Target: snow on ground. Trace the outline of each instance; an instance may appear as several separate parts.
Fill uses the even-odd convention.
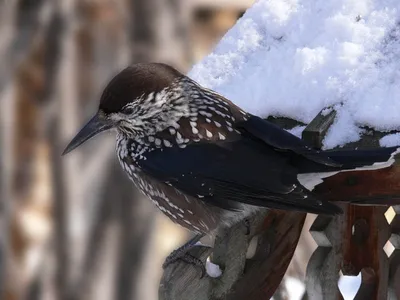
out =
[[[400,25],[396,30],[396,25],[400,20],[400,1],[396,0],[259,0],[246,13],[219,43],[212,53],[190,71],[189,75],[203,85],[219,92],[249,112],[264,117],[270,115],[290,117],[306,123],[310,122],[321,109],[332,105],[338,110],[338,116],[324,142],[325,148],[330,148],[350,142],[358,140],[362,131],[359,126],[366,125],[382,131],[400,130],[400,37]],[[386,137],[382,145],[400,144],[399,136]]]

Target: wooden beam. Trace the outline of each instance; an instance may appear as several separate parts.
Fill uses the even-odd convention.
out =
[[[344,172],[328,178],[324,179],[324,182],[316,187],[314,191],[317,194],[323,199],[334,201],[339,201],[350,202],[354,204],[365,205],[400,205],[400,161],[398,157],[396,162],[392,167],[380,170]]]
[[[400,205],[400,155],[398,155],[395,163],[392,167],[384,169],[360,171],[344,172],[325,179],[323,183],[317,186],[313,191],[322,198],[331,201],[337,201],[350,202],[354,204],[365,205]],[[336,114],[335,109],[325,114],[323,109],[305,129],[302,134],[302,138],[316,148],[322,148],[322,143],[330,126],[334,121]],[[342,148],[349,149],[361,149],[380,148],[379,140],[389,133],[375,131],[369,128],[365,128],[365,133],[359,141],[347,144]],[[302,124],[291,119],[269,117],[268,120],[281,127],[289,129]]]
[[[383,248],[390,236],[389,226],[384,215],[386,208],[382,207],[361,207],[349,204],[343,225],[342,245],[343,257],[341,268],[344,275],[348,275],[357,276],[361,271],[362,283],[355,297],[356,300],[360,299],[385,299],[387,295],[388,283],[388,272],[389,268],[388,259]]]
[[[280,285],[292,258],[300,237],[306,214],[302,213],[277,211],[271,211],[264,221],[262,229],[263,231],[259,237],[257,250],[254,258],[247,261],[244,272],[246,275],[239,279],[226,299],[238,300],[245,299],[251,300],[270,299],[274,294],[279,285]]]
[[[302,134],[302,139],[306,141],[315,148],[322,148],[324,138],[329,128],[333,123],[335,119],[336,115],[336,111],[332,109],[330,111],[322,110],[307,126],[304,130]]]
[[[387,299],[396,299],[396,286],[399,263],[398,246],[396,242],[398,238],[396,227],[390,228],[385,217],[387,207],[378,205],[393,205],[400,204],[400,160],[398,159],[392,167],[380,170],[344,172],[328,178],[321,184],[316,187],[313,192],[323,199],[331,201],[343,201],[351,204],[341,205],[344,209],[343,215],[328,219],[323,216],[318,216],[310,230],[319,248],[313,253],[307,268],[307,292],[310,299],[342,299],[337,283],[340,269],[344,275],[356,276],[361,272],[361,284],[354,299]],[[306,129],[315,127],[315,130],[309,130],[314,141],[313,147],[321,148],[323,139],[333,120],[331,116],[320,113]],[[379,140],[386,134],[370,130],[369,134],[362,137],[360,141],[345,146],[345,148],[352,149],[379,148]],[[395,249],[389,261],[383,248],[391,235]],[[317,126],[311,126],[313,122]],[[368,205],[363,207],[358,205]]]

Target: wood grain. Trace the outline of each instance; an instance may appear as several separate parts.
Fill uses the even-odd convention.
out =
[[[296,248],[304,222],[306,214],[300,213],[277,211],[270,211],[266,213],[261,213],[255,216],[251,222],[252,226],[250,235],[245,235],[244,224],[239,224],[227,230],[223,230],[219,233],[215,243],[212,260],[223,268],[223,273],[221,277],[215,279],[208,277],[200,279],[198,270],[182,262],[171,265],[164,272],[159,291],[160,300],[177,300],[194,299],[198,300],[215,299],[228,299],[232,300],[239,299],[255,300],[270,299],[281,282]],[[258,241],[256,250],[252,259],[246,259],[245,255],[251,239],[257,236]],[[196,248],[190,254],[199,255],[204,259],[213,252],[211,248]]]
[[[357,171],[340,173],[334,176],[325,179],[323,183],[317,186],[314,191],[317,194],[323,199],[331,201],[337,201],[350,202],[354,204],[365,205],[396,205],[400,204],[400,162],[398,157],[396,162],[392,167],[384,169],[369,171]]]

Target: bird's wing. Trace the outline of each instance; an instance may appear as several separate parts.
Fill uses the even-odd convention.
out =
[[[282,151],[289,151],[304,157],[314,162],[327,166],[336,167],[340,167],[341,164],[329,158],[325,152],[311,148],[306,142],[272,123],[256,116],[251,116],[244,121],[236,123],[237,128],[246,132],[256,138],[261,140],[275,149]]]
[[[139,166],[144,172],[160,181],[164,182],[191,196],[196,197],[201,200],[228,210],[235,210],[239,208],[238,204],[242,203],[264,207],[289,210],[304,211],[312,213],[318,213],[333,214],[340,213],[340,209],[336,206],[327,202],[316,199],[298,184],[295,170],[288,164],[286,156],[258,140],[252,139],[237,133],[235,138],[223,141],[213,142],[202,141],[190,144],[185,148],[173,147],[155,150],[145,155],[145,159],[138,161]]]

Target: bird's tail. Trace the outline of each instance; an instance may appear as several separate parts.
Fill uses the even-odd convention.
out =
[[[340,172],[349,171],[375,170],[390,167],[395,161],[395,155],[400,153],[400,147],[389,147],[387,148],[382,148],[362,150],[339,150],[321,151],[320,155],[324,157],[328,157],[333,161],[338,163],[338,166],[330,166],[318,163],[312,162],[299,161],[297,166],[299,171],[298,177],[299,183],[309,190],[311,190],[317,185],[323,182],[322,179],[332,176]]]

